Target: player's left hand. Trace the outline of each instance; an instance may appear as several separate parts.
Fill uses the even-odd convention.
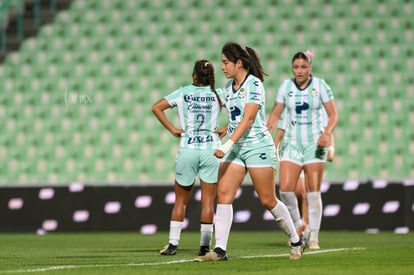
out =
[[[324,132],[319,138],[317,142],[317,146],[320,147],[328,147],[329,145],[330,139],[330,135]]]

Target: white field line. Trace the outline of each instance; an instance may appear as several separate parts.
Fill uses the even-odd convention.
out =
[[[91,268],[98,267],[96,268],[109,267],[144,266],[166,265],[175,264],[193,262],[193,259],[189,260],[179,260],[163,262],[143,263],[136,263],[114,264],[106,264],[84,265],[69,265],[51,266],[42,268],[28,269],[12,270],[8,270],[0,271],[0,274],[21,273],[46,272],[58,270],[73,269],[87,268]],[[366,247],[354,247],[350,248],[345,248],[329,249],[321,250],[305,251],[305,255],[310,254],[334,253],[336,252],[349,251],[366,250]],[[283,257],[288,257],[289,254],[277,254],[273,255],[263,255],[245,256],[231,257],[231,259],[245,259],[260,258]]]

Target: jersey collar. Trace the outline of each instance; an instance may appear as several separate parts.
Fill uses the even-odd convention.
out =
[[[295,78],[292,79],[293,82],[298,90],[303,91],[305,90],[312,84],[313,80],[313,76],[311,74],[310,79],[310,80],[307,85],[307,86],[302,89],[303,88],[300,88],[296,82]]]
[[[235,93],[243,86],[247,79],[250,75],[249,73],[248,73],[245,78],[242,82],[239,87],[240,88],[236,90],[232,87],[234,86],[233,83],[234,85],[234,80],[232,81],[232,85],[231,85],[233,93]]]

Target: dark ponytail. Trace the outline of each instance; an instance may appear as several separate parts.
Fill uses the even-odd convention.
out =
[[[207,60],[203,59],[204,60],[199,60],[195,62],[193,73],[194,74],[196,75],[197,79],[197,83],[202,85],[205,86],[210,86],[211,90],[215,93],[220,106],[221,108],[221,102],[220,98],[217,93],[215,87],[215,76],[213,63]]]
[[[251,74],[255,76],[264,82],[264,76],[267,76],[261,64],[260,59],[256,51],[249,47],[242,47],[239,43],[229,42],[223,46],[222,50],[222,54],[224,54],[229,61],[235,63],[239,60],[242,60],[243,68],[247,70]]]
[[[205,86],[210,86],[210,87],[214,92],[215,90],[215,82],[214,67],[212,63],[210,61],[206,60],[200,60],[195,62],[194,69],[193,73],[197,76],[197,82],[202,85]]]

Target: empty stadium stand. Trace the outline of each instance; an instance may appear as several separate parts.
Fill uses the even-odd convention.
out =
[[[195,59],[206,58],[215,62],[217,87],[225,82],[220,69],[220,49],[226,41],[236,41],[257,49],[269,77],[265,80],[268,112],[272,108],[278,86],[284,78],[291,77],[290,66],[291,57],[296,51],[310,49],[314,51],[314,74],[325,79],[333,89],[340,119],[335,132],[336,159],[328,164],[325,178],[329,181],[385,179],[400,180],[414,177],[414,88],[413,27],[414,3],[409,0],[369,0],[363,2],[350,0],[269,1],[181,0],[74,0],[67,10],[59,11],[53,19],[42,25],[35,35],[25,36],[18,50],[7,53],[0,67],[0,119],[3,129],[0,139],[0,185],[66,184],[76,182],[95,184],[142,183],[166,183],[174,179],[174,159],[178,143],[161,125],[151,113],[151,105],[159,98],[190,81],[192,66]],[[0,24],[5,32],[12,25]],[[24,5],[32,5],[34,1],[23,1]],[[0,20],[6,15],[2,9]]]

